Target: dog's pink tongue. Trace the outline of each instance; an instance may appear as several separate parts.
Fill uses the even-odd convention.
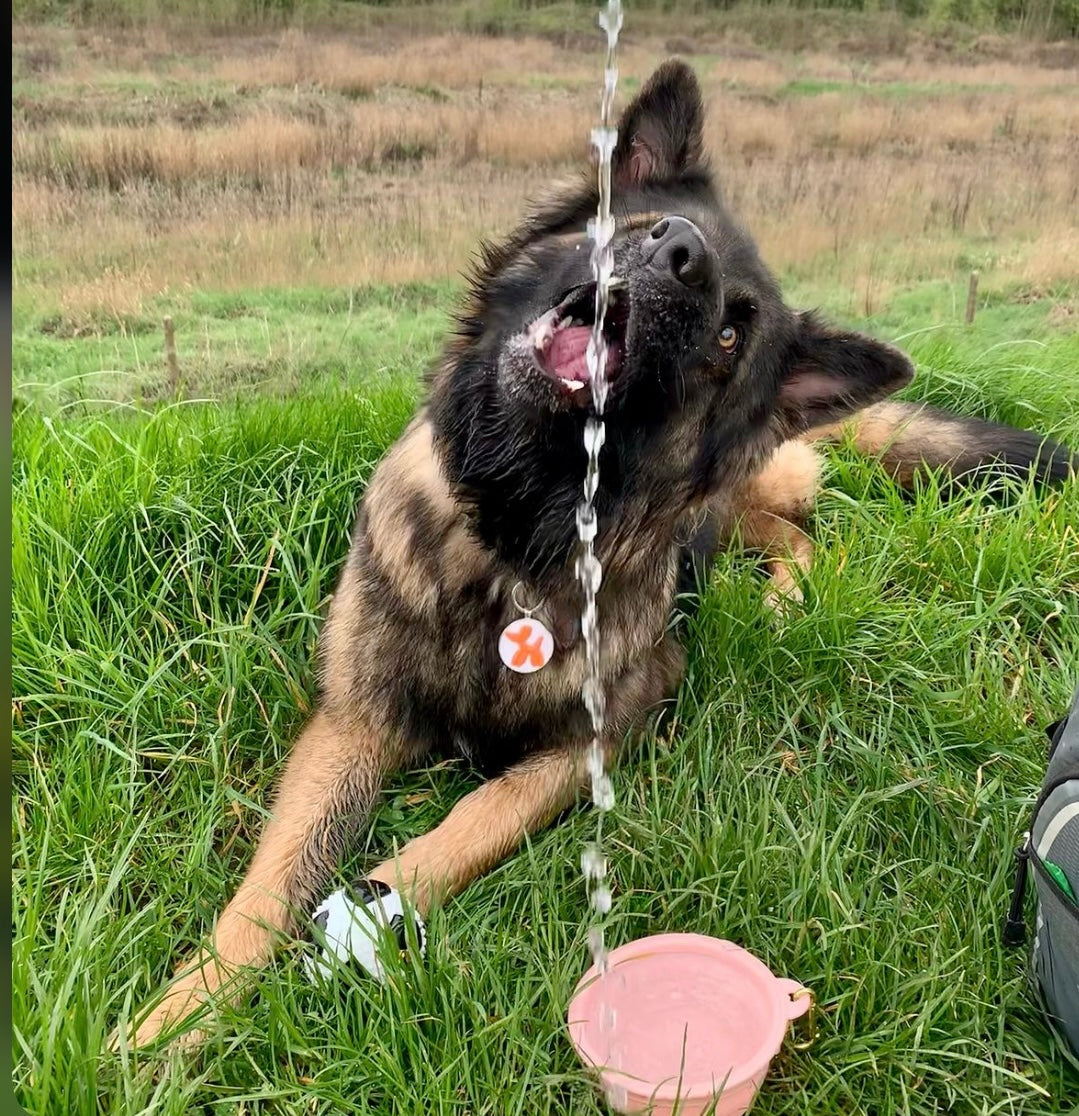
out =
[[[587,326],[569,326],[555,332],[546,356],[550,368],[557,376],[586,383],[590,380],[586,354],[591,331]]]

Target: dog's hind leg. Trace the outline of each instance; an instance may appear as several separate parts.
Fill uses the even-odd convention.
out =
[[[717,550],[730,544],[736,533],[741,546],[762,553],[769,577],[764,601],[779,614],[787,603],[803,599],[799,579],[812,568],[813,544],[802,528],[813,509],[820,483],[820,459],[815,449],[805,442],[793,440],[782,443],[757,472],[744,480],[735,490],[717,495],[682,546],[679,593],[691,592],[705,577]]]
[[[249,986],[253,972],[269,962],[281,937],[295,930],[295,912],[309,910],[320,897],[336,868],[348,836],[367,816],[385,775],[405,758],[373,732],[320,712],[313,717],[296,742],[282,778],[271,815],[246,876],[219,918],[212,942],[180,970],[160,1001],[138,1025],[131,1039],[134,1045],[144,1045],[219,999],[237,1000]],[[202,1029],[183,1035],[184,1044],[194,1044],[206,1036]]]
[[[740,521],[742,541],[749,549],[762,551],[769,578],[769,585],[764,598],[770,608],[781,614],[789,602],[802,602],[803,595],[799,582],[800,575],[808,573],[812,566],[813,556],[813,541],[794,523],[775,513],[758,509],[746,514]]]
[[[480,786],[458,802],[439,826],[405,845],[397,854],[367,874],[369,878],[403,890],[420,912],[425,913],[432,903],[456,894],[515,850],[525,836],[545,826],[572,804],[587,778],[584,749],[568,748],[536,753]]]
[[[812,511],[820,485],[820,459],[812,446],[799,441],[788,441],[781,445],[761,470],[748,481],[739,501],[741,513],[738,519],[742,542],[746,547],[763,553],[770,580],[765,601],[779,613],[786,602],[803,600],[798,578],[810,570],[813,559],[813,543],[801,528]]]

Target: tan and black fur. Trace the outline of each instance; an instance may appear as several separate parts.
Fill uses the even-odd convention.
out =
[[[584,470],[582,430],[588,400],[538,340],[537,322],[569,323],[570,306],[587,304],[589,272],[584,224],[597,205],[594,185],[582,180],[539,203],[504,245],[486,250],[457,327],[429,379],[426,403],[380,464],[363,497],[351,545],[320,641],[319,708],[296,741],[250,870],[217,922],[206,950],[187,964],[134,1030],[139,1045],[175,1028],[217,995],[238,995],[251,971],[268,963],[279,941],[304,930],[303,919],[328,888],[348,842],[368,818],[386,774],[449,744],[491,775],[435,828],[372,869],[370,877],[404,890],[421,911],[460,890],[572,803],[582,787],[589,723],[581,698],[586,662],[580,635],[574,516]],[[813,553],[805,527],[820,481],[815,440],[848,436],[905,482],[922,461],[963,473],[993,462],[1059,477],[1073,465],[1068,451],[1022,433],[883,400],[913,375],[909,359],[891,347],[788,309],[750,240],[724,209],[702,155],[700,94],[687,66],[663,65],[622,117],[615,156],[616,260],[627,289],[610,336],[615,351],[599,501],[603,678],[607,695],[607,749],[613,754],[648,711],[676,690],[684,653],[669,622],[678,590],[733,536],[766,554],[776,600],[793,595]],[[533,607],[555,636],[555,658],[534,675],[515,674],[500,664],[496,639],[523,602]]]
[[[749,475],[723,502],[721,541],[728,541],[736,530],[742,545],[763,554],[769,577],[766,600],[778,609],[788,600],[801,601],[800,578],[812,568],[813,544],[805,530],[821,486],[821,459],[817,445],[827,442],[846,443],[862,455],[877,460],[900,485],[910,487],[919,473],[929,470],[943,471],[943,490],[968,482],[1023,481],[1032,475],[1041,482],[1061,482],[1076,469],[1075,457],[1068,450],[1032,432],[949,413],[925,404],[887,401],[863,409],[843,419],[812,428],[800,437],[782,442],[760,470]]]

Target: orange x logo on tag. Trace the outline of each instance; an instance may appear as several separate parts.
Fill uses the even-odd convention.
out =
[[[517,673],[531,673],[545,666],[550,660],[553,653],[553,637],[543,624],[530,618],[521,618],[507,626],[501,634],[499,642],[499,653],[504,664]]]
[[[536,668],[543,666],[546,660],[543,651],[543,639],[542,634],[536,637],[532,643],[528,642],[533,632],[531,625],[524,624],[517,632],[507,631],[506,635],[509,640],[517,644],[518,648],[513,657],[510,665],[516,668],[523,666],[527,663]]]

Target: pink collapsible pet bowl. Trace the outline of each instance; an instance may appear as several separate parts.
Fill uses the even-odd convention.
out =
[[[792,1020],[809,1010],[812,995],[795,980],[776,977],[760,960],[732,942],[690,933],[671,933],[636,940],[611,951],[609,973],[601,980],[593,966],[582,978],[568,1007],[569,1036],[584,1064],[598,1069],[600,1081],[613,1107],[626,1114],[657,1116],[693,1116],[714,1111],[715,1116],[741,1116],[749,1109]]]

